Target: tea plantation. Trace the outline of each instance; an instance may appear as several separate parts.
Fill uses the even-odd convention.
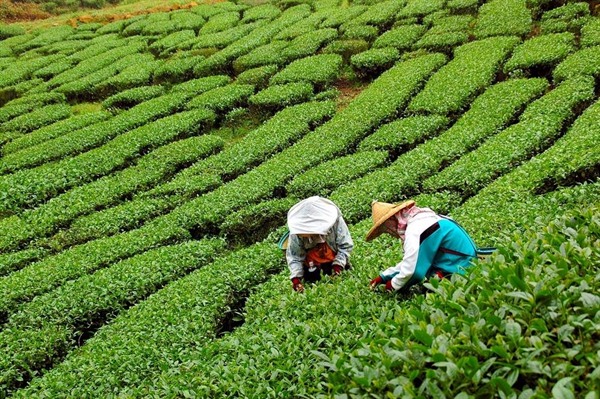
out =
[[[168,12],[148,13],[108,23],[82,23],[27,30],[14,23],[0,28],[0,398],[563,398],[600,399],[600,2],[562,0],[273,0],[264,3],[210,2]],[[368,290],[369,280],[402,258],[402,243],[387,237],[366,244],[372,200],[399,202],[409,198],[458,220],[480,245],[499,248],[491,257],[474,262],[467,275],[430,281],[398,295]],[[287,210],[301,198],[321,194],[338,204],[353,234],[352,270],[309,286],[303,294],[293,292],[284,258],[276,243],[284,229]]]

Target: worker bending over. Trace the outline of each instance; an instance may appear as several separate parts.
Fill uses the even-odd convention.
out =
[[[463,228],[450,218],[437,214],[429,208],[420,208],[416,206],[414,201],[410,200],[400,204],[392,204],[374,201],[372,205],[372,213],[373,225],[366,237],[366,241],[370,241],[383,233],[387,233],[403,241],[404,256],[401,262],[381,272],[379,276],[370,281],[370,288],[373,289],[384,283],[386,290],[391,291],[406,288],[432,276],[437,276],[441,278],[454,273],[462,274],[476,256],[478,252],[477,247],[471,238]]]
[[[303,200],[296,204],[288,211],[287,220],[289,231],[289,237],[287,241],[286,258],[290,270],[293,289],[299,292],[305,290],[302,281],[313,282],[321,280],[321,273],[328,275],[339,275],[345,268],[349,267],[349,259],[353,246],[353,241],[347,226],[338,207],[330,200],[318,196],[314,196]]]

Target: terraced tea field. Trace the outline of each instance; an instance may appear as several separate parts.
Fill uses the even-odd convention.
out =
[[[184,397],[305,398],[600,398],[600,8],[597,1],[519,0],[321,0],[275,0],[259,5],[223,2],[136,16],[106,24],[86,23],[31,30],[15,25],[0,25],[0,398]],[[409,198],[458,220],[481,246],[498,246],[495,255],[475,263],[466,277],[426,281],[423,286],[396,295],[370,292],[368,280],[403,256],[400,242],[385,238],[366,244],[372,199],[396,203]],[[303,295],[292,291],[284,258],[276,243],[284,228],[287,210],[300,199],[316,194],[330,198],[340,207],[354,237],[353,270],[308,286]]]

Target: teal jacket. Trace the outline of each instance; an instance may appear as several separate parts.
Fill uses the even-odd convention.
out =
[[[385,282],[391,280],[393,289],[397,290],[411,286],[434,274],[439,273],[446,275],[456,273],[462,274],[477,255],[477,247],[466,231],[450,218],[443,217],[426,208],[425,212],[420,213],[409,219],[405,234],[403,259],[400,263],[383,271],[380,275]]]

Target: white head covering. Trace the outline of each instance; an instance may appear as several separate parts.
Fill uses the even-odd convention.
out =
[[[303,200],[293,206],[288,212],[288,226],[291,234],[311,234],[326,235],[328,231],[336,221],[340,213],[338,207],[330,200],[318,196],[314,196]]]

